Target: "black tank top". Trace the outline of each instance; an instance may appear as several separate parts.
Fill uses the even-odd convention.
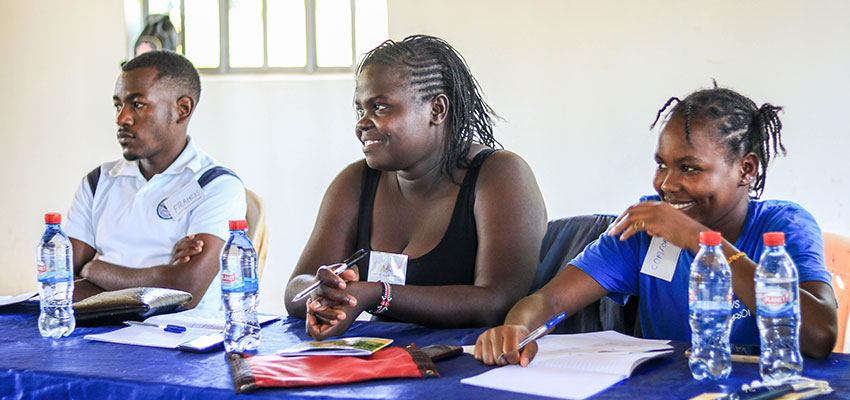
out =
[[[418,258],[408,260],[406,285],[436,286],[441,285],[472,285],[474,281],[474,273],[478,241],[474,216],[475,186],[480,168],[486,158],[496,150],[486,149],[481,151],[473,158],[459,190],[450,222],[442,239],[432,250]],[[371,233],[374,201],[382,171],[372,169],[367,166],[362,183],[357,233],[356,247],[371,251]],[[368,276],[369,255],[357,264],[361,271],[360,279],[366,281]]]

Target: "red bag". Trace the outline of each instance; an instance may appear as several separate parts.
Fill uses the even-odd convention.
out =
[[[306,356],[284,357],[273,355],[253,355],[229,352],[226,356],[232,368],[236,393],[248,392],[263,387],[291,387],[329,385],[392,378],[435,378],[440,376],[431,358],[414,345],[403,347],[390,347],[379,350],[369,356],[364,357],[342,356]]]

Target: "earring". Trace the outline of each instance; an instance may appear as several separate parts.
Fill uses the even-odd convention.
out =
[[[748,176],[745,176],[741,178],[741,184],[750,184],[752,181],[752,177]]]

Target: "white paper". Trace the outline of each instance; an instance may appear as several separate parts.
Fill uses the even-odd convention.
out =
[[[592,372],[576,371],[566,371],[560,368],[540,367],[522,367],[514,365],[509,365],[489,371],[483,374],[461,380],[465,384],[520,393],[568,399],[582,399],[592,396],[627,377],[614,374],[601,374]]]
[[[0,306],[10,305],[22,302],[27,300],[33,297],[39,293],[37,292],[29,292],[13,296],[0,296]]]
[[[175,333],[167,332],[160,328],[151,326],[135,325],[130,326],[106,333],[85,335],[83,339],[114,343],[175,349],[180,344],[207,334],[218,332],[220,330],[187,327],[186,331],[182,333]]]
[[[513,365],[494,369],[479,375],[461,380],[462,383],[502,390],[568,399],[582,399],[591,396],[624,379],[628,378],[633,370],[643,361],[672,353],[673,349],[666,340],[652,340],[635,338],[612,331],[559,335],[548,335],[538,340],[538,354],[526,368]]]
[[[165,331],[161,328],[151,326],[133,325],[105,333],[85,335],[83,339],[114,343],[176,349],[179,344],[205,335],[222,331],[224,327],[224,312],[193,309],[177,313],[161,314],[147,318],[144,322],[160,325],[166,325],[170,324],[183,326],[187,328],[185,332],[179,334]],[[279,319],[278,315],[261,313],[257,315],[260,325]]]
[[[644,274],[652,276],[670,282],[675,272],[679,256],[681,249],[660,237],[653,237],[647,252],[640,272]]]

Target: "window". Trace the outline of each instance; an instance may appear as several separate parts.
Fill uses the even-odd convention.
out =
[[[375,47],[387,38],[387,0],[136,0],[141,8],[143,20],[150,14],[168,14],[178,33],[181,43],[177,50],[191,60],[200,71],[216,73],[292,72],[303,73],[352,71],[356,65],[358,56]]]

